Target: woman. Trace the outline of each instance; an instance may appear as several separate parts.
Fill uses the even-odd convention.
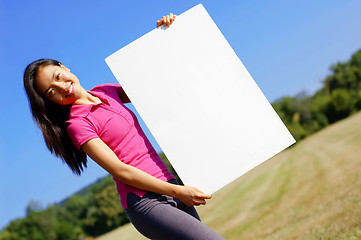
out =
[[[42,132],[47,146],[51,152],[62,158],[75,174],[80,174],[87,165],[86,154],[112,175],[116,183],[122,205],[134,226],[145,236],[152,239],[224,239],[201,222],[193,205],[204,205],[211,196],[193,187],[179,185],[164,163],[159,157],[141,129],[135,115],[123,105],[131,101],[118,84],[104,84],[87,91],[82,88],[77,77],[67,68],[58,61],[49,59],[41,59],[28,65],[24,74],[24,85],[27,93],[33,116]],[[170,14],[157,22],[157,26],[169,26],[177,16]]]

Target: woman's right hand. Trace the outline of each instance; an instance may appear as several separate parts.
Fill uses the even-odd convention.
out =
[[[173,196],[178,199],[188,206],[197,206],[206,204],[206,199],[211,199],[212,196],[203,192],[195,187],[187,186],[175,185],[179,187],[178,188],[176,192],[176,196]]]

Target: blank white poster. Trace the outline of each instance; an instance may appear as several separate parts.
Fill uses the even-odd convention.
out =
[[[184,183],[198,188],[211,194],[294,143],[294,139],[276,113],[218,28],[202,5],[198,5],[179,16],[169,28],[160,27],[148,33],[106,58],[106,62],[115,76],[126,92],[140,115],[175,169]]]

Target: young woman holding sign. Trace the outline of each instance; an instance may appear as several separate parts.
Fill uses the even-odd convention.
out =
[[[131,102],[119,84],[105,84],[97,86],[90,91],[84,90],[80,84],[78,78],[67,68],[58,61],[50,59],[41,59],[28,65],[24,74],[24,83],[33,116],[42,132],[47,146],[51,152],[62,158],[75,174],[80,175],[87,165],[86,154],[112,175],[116,183],[122,205],[134,226],[145,236],[152,239],[224,239],[201,222],[194,206],[203,205],[211,196],[193,187],[179,185],[151,145],[141,128],[134,114],[123,105]],[[170,14],[157,22],[157,26],[169,26],[177,16]]]

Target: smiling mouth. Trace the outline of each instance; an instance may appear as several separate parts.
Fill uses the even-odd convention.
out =
[[[69,91],[67,95],[64,97],[67,97],[72,94],[72,93],[74,89],[73,84],[70,84]]]

